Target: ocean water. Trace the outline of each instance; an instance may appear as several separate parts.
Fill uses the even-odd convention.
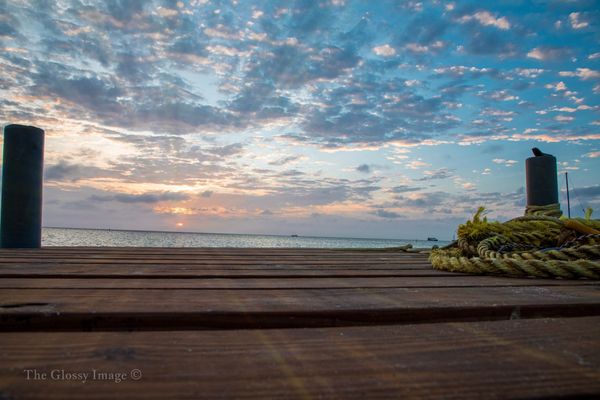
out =
[[[231,234],[197,233],[167,232],[137,231],[87,229],[59,228],[42,228],[42,246],[96,246],[119,247],[268,247],[291,248],[375,248],[394,247],[409,244],[421,248],[429,248],[435,245],[442,246],[450,242],[444,241],[434,242],[423,240],[344,238],[298,236],[300,237],[265,235]]]

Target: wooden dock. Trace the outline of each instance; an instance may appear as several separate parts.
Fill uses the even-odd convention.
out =
[[[380,251],[349,251],[314,249],[46,248],[35,250],[0,250],[0,399],[207,398],[362,398],[500,399],[511,398],[597,398],[600,394],[600,294],[598,282],[487,277],[444,273],[432,269],[426,255]]]

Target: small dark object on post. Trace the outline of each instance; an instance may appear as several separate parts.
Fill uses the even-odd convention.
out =
[[[532,148],[534,156],[526,159],[526,172],[527,206],[544,206],[558,203],[557,165],[555,157],[549,154],[546,154],[537,148]]]
[[[44,131],[36,127],[20,125],[7,125],[4,129],[4,141],[2,179],[2,197],[0,221],[0,248],[41,248],[41,227],[42,205],[43,173]]]
[[[535,156],[542,156],[545,154],[539,149],[534,147],[533,149],[532,147],[532,151],[534,155]]]

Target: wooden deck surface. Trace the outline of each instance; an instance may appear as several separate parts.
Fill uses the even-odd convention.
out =
[[[425,255],[393,252],[302,249],[45,248],[36,250],[0,250],[0,399],[143,398],[435,398],[446,399],[597,398],[600,394],[600,294],[598,282],[487,277],[433,271]]]

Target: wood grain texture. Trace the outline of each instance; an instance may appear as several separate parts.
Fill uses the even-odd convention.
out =
[[[231,329],[400,324],[431,322],[520,318],[600,315],[600,294],[595,286],[524,287],[509,287],[326,289],[289,289],[257,290],[235,289],[201,290],[180,289],[176,290],[88,289],[38,289],[32,290],[6,289],[0,290],[0,330],[100,330]]]
[[[445,399],[564,398],[597,398],[600,394],[600,294],[598,281],[524,279],[456,274],[432,270],[426,255],[400,252],[314,249],[124,248],[62,248],[0,250],[0,399],[141,398],[435,398]],[[95,380],[86,382],[26,379],[25,370],[79,372],[129,372],[136,368],[142,371],[142,381]]]
[[[507,278],[486,276],[472,276],[458,275],[449,280],[447,276],[380,276],[376,275],[372,277],[350,276],[324,276],[320,275],[310,276],[278,276],[274,278],[240,276],[228,278],[191,277],[185,278],[171,278],[155,279],[140,275],[128,279],[118,278],[103,278],[91,279],[87,277],[75,276],[68,278],[45,278],[31,279],[31,277],[17,278],[4,278],[0,276],[0,289],[140,289],[162,289],[167,290],[190,289],[202,290],[233,289],[343,289],[358,288],[362,289],[379,288],[438,288],[461,287],[508,287],[531,286],[541,287],[552,286],[595,286],[596,282],[588,280],[526,279]]]
[[[582,398],[600,396],[600,318],[548,319],[397,326],[274,330],[111,333],[0,333],[0,397],[15,399],[139,398],[150,399],[179,398],[209,398],[372,399],[376,398],[439,399]],[[25,369],[48,373],[52,371],[129,373],[134,369],[141,370],[142,378],[138,382],[129,378],[119,383],[109,380],[68,381],[26,379]]]

